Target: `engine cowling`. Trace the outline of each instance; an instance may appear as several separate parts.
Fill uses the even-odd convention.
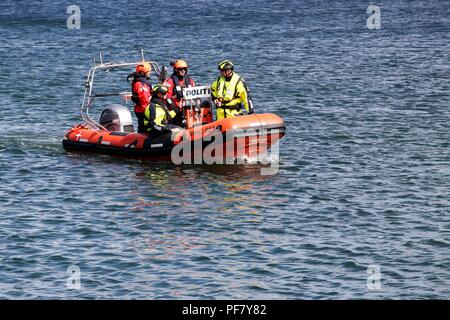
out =
[[[100,118],[99,123],[108,130],[113,131],[126,132],[130,132],[130,133],[134,132],[133,122],[131,114],[128,108],[122,105],[118,104],[112,104],[104,109],[101,114]]]

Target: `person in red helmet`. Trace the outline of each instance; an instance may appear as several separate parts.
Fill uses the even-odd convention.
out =
[[[129,81],[131,77],[133,79],[131,83],[132,99],[134,105],[134,109],[138,122],[138,133],[146,133],[146,127],[144,123],[144,112],[147,106],[149,105],[152,93],[152,86],[149,80],[151,72],[151,65],[147,62],[143,61],[137,64],[135,72],[129,75],[127,79]]]
[[[178,112],[182,110],[182,100],[183,96],[182,89],[185,87],[191,87],[195,86],[194,80],[187,75],[188,69],[188,64],[183,60],[177,60],[170,63],[173,67],[173,72],[171,76],[164,82],[164,86],[168,87],[168,91],[166,96],[172,100],[173,104],[172,108],[178,108],[177,113],[178,114],[177,119],[173,119],[175,124],[181,125],[182,117],[181,119],[182,112]]]

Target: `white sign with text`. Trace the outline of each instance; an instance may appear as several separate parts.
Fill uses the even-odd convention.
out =
[[[189,100],[204,98],[209,98],[211,95],[211,87],[209,86],[194,86],[196,87],[191,87],[183,88],[183,98]]]

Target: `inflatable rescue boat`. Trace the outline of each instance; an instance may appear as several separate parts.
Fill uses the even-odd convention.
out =
[[[85,84],[85,91],[81,108],[81,115],[84,123],[75,125],[65,133],[62,143],[66,150],[102,153],[133,158],[153,160],[169,160],[177,164],[188,163],[204,163],[209,164],[234,163],[242,159],[257,158],[261,155],[266,154],[271,146],[285,135],[285,126],[283,120],[275,114],[251,114],[214,121],[209,87],[199,87],[185,88],[185,97],[190,96],[189,100],[184,101],[183,113],[184,117],[183,123],[184,127],[171,126],[173,131],[156,136],[135,132],[132,116],[128,107],[121,104],[114,103],[105,105],[98,122],[90,116],[94,100],[107,97],[120,97],[128,103],[131,97],[131,92],[93,93],[95,71],[102,71],[109,72],[120,69],[129,69],[139,63],[104,63],[101,58],[99,64],[95,64],[89,71]],[[161,69],[156,62],[150,61],[154,73],[161,84],[166,78],[167,73],[165,66]]]

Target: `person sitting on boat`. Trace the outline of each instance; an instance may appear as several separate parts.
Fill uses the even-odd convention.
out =
[[[153,87],[153,91],[150,103],[144,112],[144,125],[146,129],[145,132],[155,136],[165,133],[170,132],[177,127],[171,125],[173,119],[177,116],[177,112],[175,110],[169,111],[167,103],[165,99],[168,89],[164,85],[158,84]]]
[[[144,113],[145,109],[149,104],[151,98],[152,90],[152,86],[149,80],[151,72],[151,67],[150,63],[144,61],[136,65],[136,71],[128,76],[127,79],[129,81],[131,77],[133,80],[131,84],[132,98],[131,98],[134,103],[134,111],[138,121],[138,133],[143,133],[147,131],[144,124]]]
[[[238,74],[234,72],[234,66],[232,62],[228,60],[224,60],[218,64],[218,68],[220,71],[220,76],[212,83],[211,90],[211,97],[217,109],[217,120],[220,120],[224,118],[233,117],[238,115],[242,115],[242,106],[246,109],[247,113],[253,113],[253,108],[249,108],[248,92],[245,84],[243,80]]]
[[[170,63],[173,68],[173,72],[171,76],[163,84],[168,88],[167,98],[172,100],[173,104],[169,106],[170,109],[177,108],[181,111],[183,94],[182,89],[186,87],[191,87],[195,86],[195,81],[187,75],[188,71],[188,64],[183,60],[177,60]],[[174,123],[181,125],[181,117],[182,113],[177,111],[178,115],[177,119],[174,119]]]

